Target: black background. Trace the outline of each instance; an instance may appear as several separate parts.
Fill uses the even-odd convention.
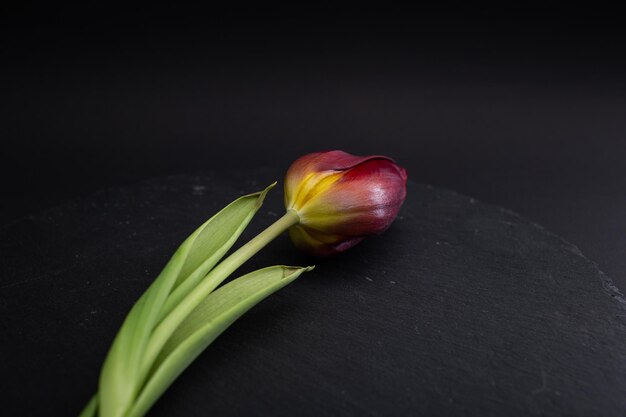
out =
[[[83,11],[74,6],[32,13],[22,10],[3,10],[1,122],[3,195],[0,222],[5,223],[103,188],[168,174],[270,165],[284,170],[299,154],[335,148],[358,154],[380,153],[390,155],[407,168],[413,180],[455,190],[518,212],[573,242],[622,288],[626,288],[626,166],[626,108],[623,35],[618,21],[558,13],[480,10],[445,12],[371,10],[359,14],[328,9],[292,10],[288,9],[194,10],[147,9],[110,13],[106,6]]]

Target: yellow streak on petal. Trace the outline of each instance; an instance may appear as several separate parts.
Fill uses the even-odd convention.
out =
[[[295,246],[301,249],[306,250],[312,248],[318,248],[323,246],[324,244],[318,240],[314,238],[303,228],[297,225],[289,228],[289,235],[291,239]]]
[[[314,172],[307,174],[303,180],[299,185],[290,208],[293,208],[302,214],[301,212],[307,202],[316,196],[328,190],[336,182],[342,177],[343,172],[329,171],[325,171],[321,172]]]

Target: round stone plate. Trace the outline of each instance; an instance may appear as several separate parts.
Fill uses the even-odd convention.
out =
[[[607,278],[571,244],[518,215],[459,194],[410,182],[407,200],[395,224],[383,235],[370,238],[341,256],[323,260],[306,258],[294,249],[285,235],[272,243],[234,275],[273,264],[317,265],[316,269],[264,301],[239,320],[199,357],[151,410],[150,416],[404,416],[408,415],[551,416],[626,416],[626,301]],[[99,370],[111,342],[129,309],[157,274],[183,239],[207,218],[240,195],[260,190],[280,176],[268,169],[256,172],[173,176],[103,191],[0,228],[0,313],[2,325],[1,395],[5,415],[77,415],[96,388]],[[270,194],[241,241],[251,237],[283,213],[280,185]]]

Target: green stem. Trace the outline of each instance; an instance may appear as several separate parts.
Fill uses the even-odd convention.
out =
[[[220,283],[245,262],[280,234],[299,222],[299,216],[295,210],[289,209],[283,216],[216,266],[158,325],[151,336],[144,353],[140,374],[140,380],[144,382],[165,343],[180,324]]]

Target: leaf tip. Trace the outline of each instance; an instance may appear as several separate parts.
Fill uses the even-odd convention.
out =
[[[298,277],[300,275],[305,272],[308,272],[314,269],[315,266],[300,267],[298,266],[283,266],[283,279],[289,278],[293,277],[294,279]]]
[[[277,181],[274,181],[273,183],[266,187],[263,191],[256,193],[257,196],[256,205],[257,208],[261,207],[268,192],[272,189],[277,185]]]

